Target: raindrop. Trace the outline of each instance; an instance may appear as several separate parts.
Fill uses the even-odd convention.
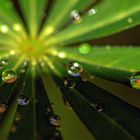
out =
[[[29,102],[29,98],[25,95],[20,95],[17,100],[17,103],[21,106],[26,106]]]
[[[52,115],[49,119],[51,125],[52,125],[56,127],[60,127],[60,117],[57,115]]]
[[[75,24],[76,23],[80,23],[81,22],[81,18],[79,12],[77,10],[73,10],[71,13],[71,16]]]
[[[8,70],[3,71],[2,76],[2,80],[6,83],[12,83],[16,81],[17,79],[17,74],[14,70],[10,69],[6,69]]]
[[[76,84],[74,80],[70,79],[65,79],[64,81],[64,85],[70,88],[74,88]]]
[[[20,121],[22,119],[22,115],[18,112],[17,113],[15,119],[16,122]]]
[[[68,74],[75,77],[81,76],[80,75],[83,71],[83,67],[81,66],[79,66],[81,65],[76,62],[72,62],[70,63],[66,66]]]
[[[3,113],[7,110],[8,106],[6,104],[0,103],[0,113]]]
[[[80,45],[78,49],[78,51],[82,54],[88,54],[91,50],[91,46],[89,44],[85,43],[81,45]]]
[[[0,27],[0,31],[3,33],[7,33],[9,30],[9,29],[8,25],[1,25]]]
[[[133,20],[130,16],[127,20],[127,21],[129,24],[133,23]]]
[[[63,95],[62,98],[62,99],[67,109],[72,110],[72,108],[68,101],[67,100]]]
[[[102,112],[104,109],[103,108],[103,104],[101,103],[97,103],[96,105],[95,103],[95,108],[98,112]]]
[[[95,15],[97,11],[97,10],[93,8],[89,10],[88,13],[89,16]]]
[[[132,74],[131,78],[130,79],[131,86],[135,89],[136,89],[140,90],[140,71],[137,72]]]

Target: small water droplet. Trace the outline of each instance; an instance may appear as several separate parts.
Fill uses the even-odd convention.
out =
[[[17,128],[14,124],[11,129],[11,132],[14,133],[17,131]]]
[[[71,13],[71,16],[75,24],[76,22],[77,24],[81,22],[81,17],[78,11],[77,10],[73,10]]]
[[[22,115],[18,112],[16,114],[15,121],[18,122],[22,119]]]
[[[58,55],[58,57],[64,59],[66,57],[66,53],[64,52],[59,52]]]
[[[17,103],[21,106],[26,106],[29,102],[29,98],[25,95],[23,94],[19,96],[17,100]]]
[[[48,106],[47,109],[47,113],[50,113],[52,110],[50,106]]]
[[[7,110],[8,106],[6,104],[2,103],[0,103],[0,114],[3,113]]]
[[[21,31],[22,30],[22,26],[18,23],[14,23],[16,24],[13,24],[12,28],[13,26],[13,30],[17,31]]]
[[[70,63],[66,66],[68,74],[75,77],[81,76],[80,75],[83,71],[83,67],[79,64],[76,62],[72,62]]]
[[[72,110],[72,108],[68,101],[67,100],[63,95],[62,98],[62,99],[67,109]]]
[[[129,24],[133,23],[133,20],[130,16],[127,20],[127,21]]]
[[[17,75],[15,71],[11,69],[6,69],[8,70],[3,71],[2,76],[2,80],[6,83],[12,83],[16,81],[17,79]]]
[[[103,108],[103,104],[101,103],[97,103],[96,105],[95,103],[95,108],[98,112],[102,112],[104,109]]]
[[[8,25],[1,25],[0,28],[0,32],[5,33],[6,33],[10,30],[9,29]]]
[[[64,85],[70,88],[74,88],[76,84],[74,80],[70,79],[65,79],[64,81]]]
[[[131,86],[135,89],[136,89],[140,90],[140,71],[133,73],[130,79]]]
[[[88,13],[89,16],[95,15],[97,11],[97,10],[93,8],[89,10]]]
[[[49,119],[51,125],[52,125],[56,127],[60,127],[60,117],[57,115],[52,115]]]
[[[89,44],[85,43],[83,44],[81,44],[78,49],[81,54],[88,54],[91,50],[91,46]]]

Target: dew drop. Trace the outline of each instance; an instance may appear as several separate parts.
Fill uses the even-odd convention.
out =
[[[62,97],[62,101],[63,99],[64,105],[65,105],[67,109],[72,110],[72,108],[68,101],[67,100],[63,95]]]
[[[66,66],[68,74],[75,77],[81,76],[80,75],[83,71],[83,67],[79,64],[76,62],[72,62],[70,63]]]
[[[78,49],[78,51],[82,54],[88,54],[91,50],[91,46],[89,44],[85,43],[81,45],[80,45]]]
[[[64,81],[64,85],[70,88],[74,88],[76,84],[74,80],[70,79],[65,79]]]
[[[7,110],[8,106],[6,104],[0,103],[0,114],[5,112]]]
[[[29,102],[29,98],[25,95],[20,95],[17,100],[17,103],[21,106],[26,106]]]
[[[51,125],[56,126],[54,127],[59,127],[60,125],[60,117],[57,115],[52,115],[49,119]]]
[[[8,25],[1,25],[0,27],[0,31],[3,33],[7,33],[9,30],[9,29]]]
[[[95,103],[95,108],[98,112],[102,112],[104,109],[103,108],[103,104],[101,103],[97,103],[96,105]]]
[[[89,10],[88,13],[89,16],[95,15],[97,11],[97,10],[93,8]]]
[[[2,80],[6,83],[12,83],[16,81],[17,79],[17,74],[14,70],[10,69],[6,69],[8,70],[3,71],[2,76]]]
[[[81,21],[81,17],[78,11],[77,10],[73,10],[71,13],[71,16],[75,24],[76,23],[80,23]]]
[[[127,21],[129,24],[133,23],[133,20],[130,16],[127,20]]]
[[[18,111],[15,118],[16,123],[17,122],[19,122],[22,118],[22,116]]]
[[[132,74],[131,78],[130,79],[131,86],[135,89],[136,89],[140,90],[140,71],[137,72]]]

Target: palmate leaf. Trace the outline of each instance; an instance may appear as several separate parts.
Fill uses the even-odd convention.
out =
[[[110,35],[122,31],[140,24],[139,16],[140,12],[140,0],[134,0],[133,1],[127,0],[119,1],[111,0],[59,0],[1,0],[0,11],[0,75],[0,140],[15,140],[19,139],[36,140],[68,140],[72,139],[75,140],[79,139],[84,140],[116,140],[120,139],[127,140],[136,140],[140,139],[140,119],[140,105],[139,101],[140,97],[140,91],[132,88],[130,82],[131,75],[140,69],[139,56],[139,46],[136,47],[130,44],[132,46],[113,46],[93,46],[86,43],[82,44],[78,43]],[[4,80],[3,73],[8,69],[17,73],[17,80],[10,83]],[[69,67],[72,62],[76,62],[76,65],[80,65],[81,69],[77,75],[72,74],[74,65]],[[29,99],[27,103],[19,96],[23,94]],[[2,104],[6,104],[6,108],[3,108]],[[11,77],[10,72],[6,77]]]

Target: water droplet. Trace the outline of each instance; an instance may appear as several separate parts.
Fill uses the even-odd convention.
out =
[[[47,109],[47,113],[50,113],[52,110],[50,106],[48,106]]]
[[[0,114],[5,112],[7,110],[8,106],[6,104],[0,103]]]
[[[0,31],[3,33],[7,33],[9,30],[9,29],[8,25],[1,25],[0,27]]]
[[[25,69],[21,69],[20,72],[21,74],[22,72],[22,74],[26,72],[26,70]]]
[[[11,69],[9,69],[5,70],[2,74],[2,80],[6,83],[12,83],[16,81],[17,79],[17,75],[15,71]]]
[[[95,108],[98,112],[102,112],[104,109],[103,108],[103,104],[101,103],[97,103],[96,105],[95,103]]]
[[[59,52],[58,55],[58,57],[64,59],[66,57],[66,53],[64,52]]]
[[[68,74],[72,76],[76,77],[80,76],[81,72],[83,72],[83,68],[84,67],[80,66],[81,65],[76,62],[72,62],[70,63],[66,66]]]
[[[60,117],[57,115],[52,115],[49,119],[51,125],[56,126],[54,127],[59,127],[60,125]]]
[[[22,30],[22,26],[18,23],[14,23],[16,24],[13,24],[12,28],[13,26],[13,30],[17,31],[21,31]]]
[[[136,89],[140,90],[140,71],[137,72],[132,74],[131,78],[130,79],[131,86],[135,89]]]
[[[15,121],[17,122],[21,120],[22,119],[22,115],[18,112],[16,114]]]
[[[89,16],[95,15],[97,11],[97,10],[93,8],[89,10],[88,13]]]
[[[81,22],[81,18],[79,12],[77,10],[73,10],[71,13],[71,17],[73,18],[74,23],[80,23]]]
[[[17,103],[21,106],[26,106],[29,102],[29,98],[25,95],[20,95],[17,100]]]
[[[91,50],[91,46],[89,44],[85,43],[83,44],[81,44],[78,49],[81,54],[88,54]]]
[[[133,23],[133,19],[129,17],[127,20],[127,21],[129,24]]]
[[[70,79],[65,79],[64,81],[64,85],[70,88],[74,88],[76,84],[74,80]]]
[[[14,133],[17,131],[17,128],[14,124],[11,129],[11,132]]]
[[[67,100],[63,95],[62,98],[62,99],[67,109],[72,110],[72,108],[68,101]]]

